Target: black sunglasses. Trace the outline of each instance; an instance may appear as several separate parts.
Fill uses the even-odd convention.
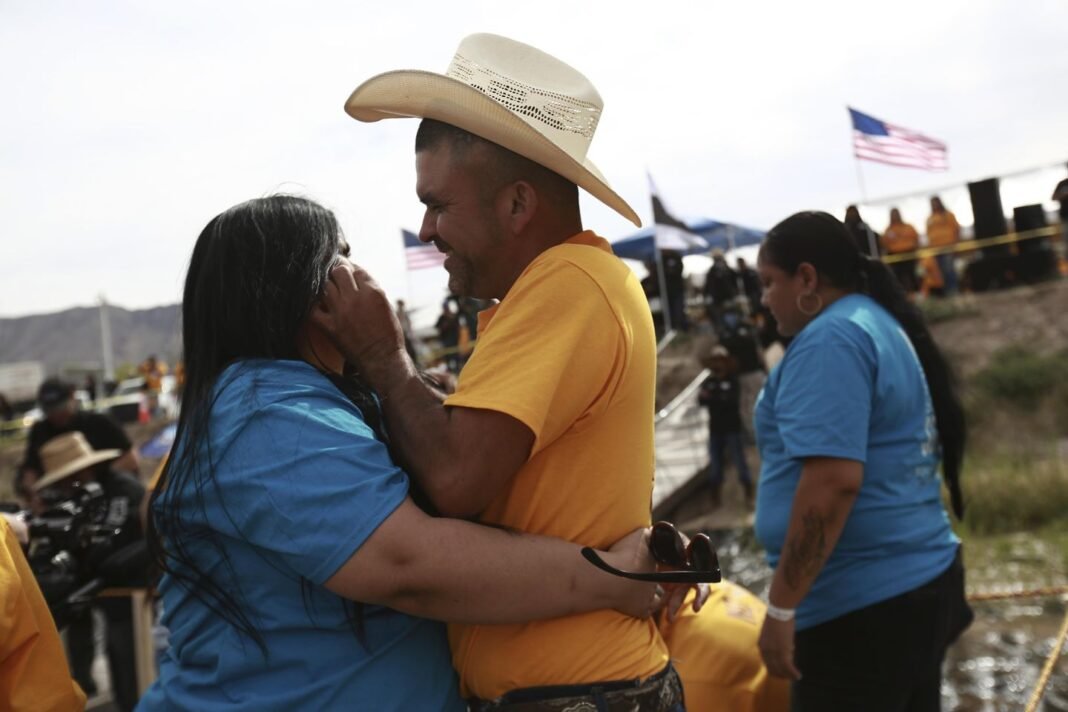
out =
[[[700,533],[693,537],[688,546],[684,545],[682,537],[673,524],[661,521],[653,526],[649,542],[650,551],[657,562],[678,570],[645,573],[622,571],[608,564],[591,547],[584,547],[581,552],[588,561],[607,573],[634,580],[663,583],[717,583],[721,581],[721,574],[717,556],[707,535]]]

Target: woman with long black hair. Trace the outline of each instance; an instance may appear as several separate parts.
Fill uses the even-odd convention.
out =
[[[277,195],[240,204],[213,219],[199,236],[189,267],[182,306],[186,382],[175,446],[150,502],[150,544],[163,575],[159,584],[171,646],[161,659],[159,679],[140,702],[143,710],[462,710],[443,625],[427,619],[486,623],[515,622],[610,607],[638,616],[649,613],[653,588],[605,575],[583,561],[577,545],[549,538],[515,534],[466,522],[429,516],[410,498],[408,476],[394,465],[386,446],[375,396],[354,377],[344,377],[345,361],[316,323],[315,311],[330,309],[320,299],[331,268],[349,254],[333,214],[310,200]],[[639,531],[604,553],[622,569],[647,565]]]
[[[885,264],[862,255],[842,222],[823,212],[803,212],[784,220],[768,233],[759,253],[758,270],[764,285],[764,302],[772,311],[784,336],[794,337],[781,362],[770,375],[756,406],[755,422],[762,463],[756,511],[756,530],[775,572],[759,646],[770,673],[793,679],[794,710],[918,711],[939,709],[941,665],[947,646],[966,628],[973,616],[965,601],[960,545],[942,504],[939,460],[956,516],[964,512],[959,482],[965,436],[963,416],[948,366],[921,318]]]

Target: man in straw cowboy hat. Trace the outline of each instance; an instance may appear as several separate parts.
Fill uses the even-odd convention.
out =
[[[121,427],[107,415],[80,410],[74,395],[74,386],[55,377],[43,381],[38,391],[38,403],[45,416],[32,426],[26,445],[24,464],[33,479],[37,479],[43,472],[40,451],[45,443],[64,433],[79,431],[96,450],[116,449],[120,451],[114,468],[130,472],[138,472],[138,461],[130,440]]]
[[[129,474],[109,467],[124,453],[120,449],[94,450],[84,435],[76,431],[59,435],[46,442],[39,450],[44,473],[32,488],[42,495],[49,493],[52,500],[70,496],[76,488],[93,481],[100,485],[107,503],[103,524],[121,530],[111,543],[116,548],[139,541],[143,536],[137,509],[146,492],[140,482]],[[133,710],[138,696],[133,649],[133,622],[128,599],[102,599],[99,604],[107,621],[107,647],[113,699],[119,710]],[[68,630],[68,650],[76,679],[81,675],[87,676],[93,657],[92,617],[87,614],[84,619],[73,621]],[[96,691],[90,676],[87,681],[78,680],[87,691]],[[87,647],[83,638],[89,639]]]
[[[652,481],[655,347],[651,317],[639,283],[601,237],[582,228],[578,191],[580,187],[637,225],[638,217],[586,157],[603,105],[592,83],[570,66],[534,48],[502,37],[478,33],[463,40],[445,75],[421,71],[394,71],[368,79],[353,92],[344,108],[355,119],[371,122],[392,117],[422,117],[416,140],[417,196],[427,206],[419,237],[442,251],[454,294],[501,301],[480,314],[478,345],[448,398],[426,386],[405,353],[401,333],[384,294],[364,270],[337,266],[323,297],[338,321],[328,325],[343,352],[380,393],[391,436],[412,476],[441,513],[597,546],[607,545],[633,529],[649,525]],[[682,710],[681,688],[656,624],[604,610],[522,625],[450,625],[450,641],[463,692],[475,709],[560,709],[578,704],[594,709]]]

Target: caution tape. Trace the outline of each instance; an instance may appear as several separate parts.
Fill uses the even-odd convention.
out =
[[[959,253],[985,249],[990,247],[1015,243],[1041,237],[1049,237],[1060,234],[1062,230],[1062,226],[1049,226],[1026,231],[1009,233],[995,237],[963,241],[948,245],[936,247],[926,247],[912,252],[888,254],[880,258],[887,264],[920,259],[943,254]]]
[[[978,592],[970,594],[966,597],[969,602],[978,602],[1052,596],[1063,595],[1068,594],[1068,585],[1006,591]]]
[[[29,428],[21,419],[17,420],[13,420],[0,422],[0,435],[6,434],[9,432],[21,432]]]

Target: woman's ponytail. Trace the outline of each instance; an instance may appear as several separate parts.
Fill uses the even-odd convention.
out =
[[[919,308],[910,301],[894,275],[881,260],[862,257],[859,279],[861,289],[896,318],[909,338],[916,352],[924,372],[933,405],[942,452],[943,473],[949,490],[952,508],[958,519],[964,516],[964,504],[960,486],[960,481],[966,433],[963,408],[957,395],[953,375],[948,363],[932,337]]]

